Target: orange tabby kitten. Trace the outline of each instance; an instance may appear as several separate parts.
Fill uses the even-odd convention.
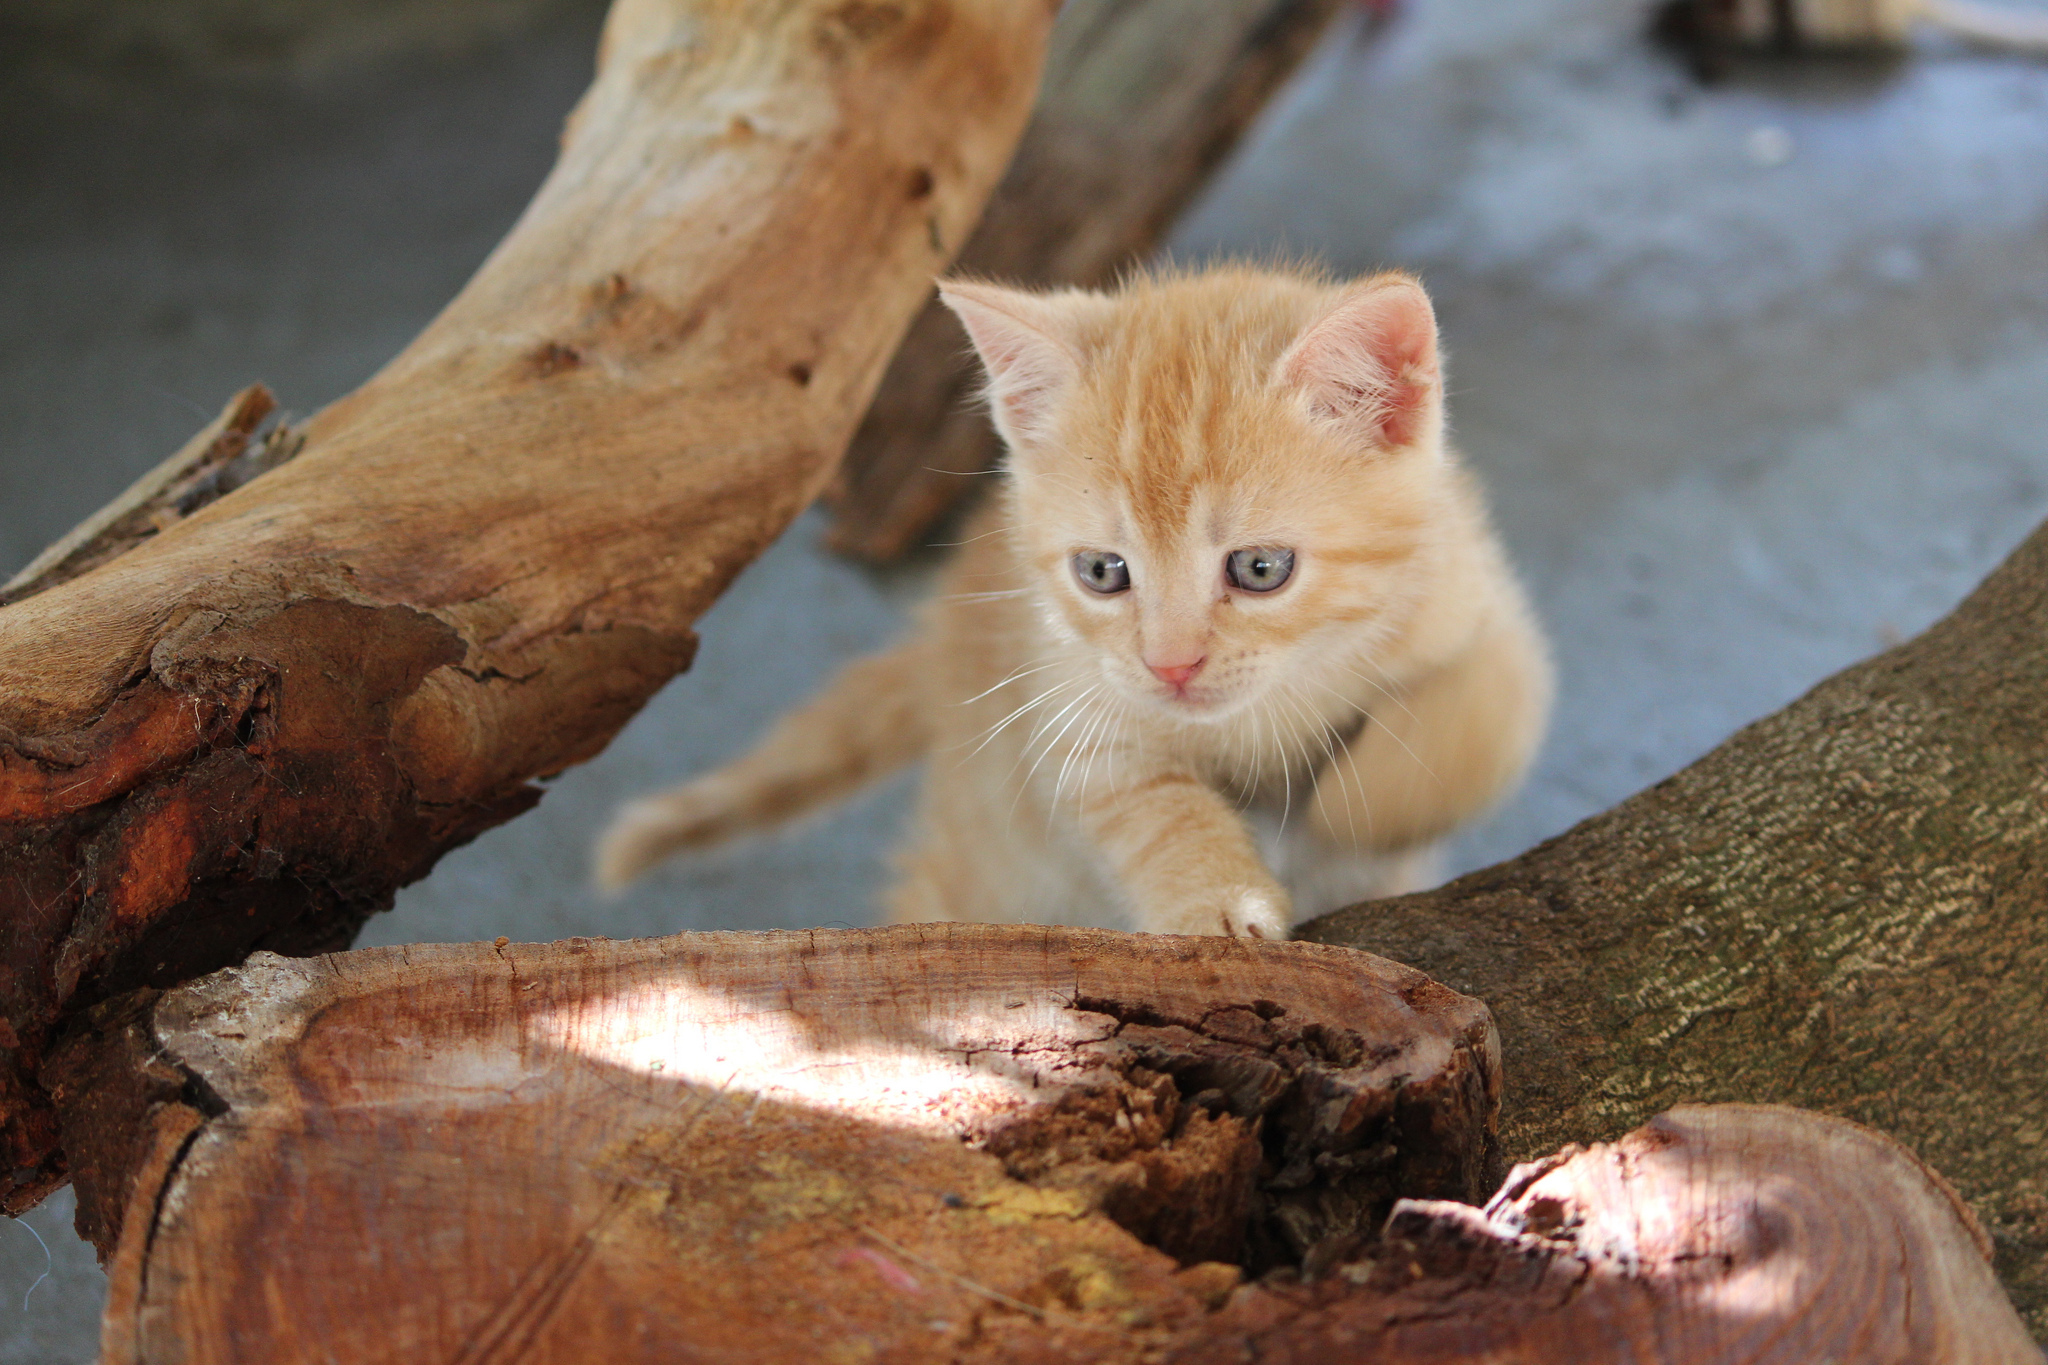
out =
[[[912,634],[891,650],[859,660],[737,762],[624,810],[600,846],[599,880],[616,887],[675,851],[783,820],[922,756],[929,768],[890,906],[893,918],[1128,924],[1147,931],[1286,936],[1297,904],[1315,911],[1424,882],[1431,845],[1505,793],[1526,769],[1542,732],[1552,686],[1543,642],[1467,472],[1446,444],[1436,321],[1420,284],[1392,272],[1341,285],[1295,272],[1225,268],[1136,279],[1116,292],[1030,293],[967,280],[941,286],[985,364],[994,419],[1009,448],[1008,476]]]

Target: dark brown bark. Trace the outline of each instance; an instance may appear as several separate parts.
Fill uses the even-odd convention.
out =
[[[1102,285],[1149,252],[1342,7],[1338,0],[1068,0],[1056,27],[1041,100],[1014,162],[956,265],[961,272],[1035,285]],[[919,546],[927,530],[995,463],[998,442],[973,397],[980,374],[955,318],[933,297],[912,326],[850,448],[830,497],[835,513],[828,541],[843,553],[874,561],[892,560]]]
[[[115,1239],[103,1358],[111,1365],[147,1362],[611,1361],[1176,1362],[1750,1362],[2039,1362],[1989,1269],[1980,1229],[1942,1180],[1881,1134],[1795,1110],[1737,1107],[1677,1110],[1624,1139],[1518,1170],[1485,1210],[1441,1198],[1480,1189],[1498,1077],[1486,1010],[1395,963],[1335,948],[1014,926],[928,925],[879,930],[379,949],[301,961],[264,957],[96,1020],[103,1034],[60,1062],[68,1145],[107,1157],[94,1191],[124,1203],[86,1216]],[[149,1097],[139,1125],[104,1096]]]
[[[1428,893],[1353,907],[1305,926],[1305,937],[1384,952],[1490,1004],[1502,1029],[1508,1080],[1506,1135],[1518,1157],[1620,1130],[1678,1102],[1737,1101],[1788,1103],[1860,1121],[1899,1139],[1955,1182],[1991,1232],[2000,1274],[2036,1333],[2048,1337],[2048,527],[2035,533],[1952,614],[1918,638],[1837,675],[1785,710],[1747,728],[1695,765],[1524,855]]]
[[[35,1076],[59,1021],[127,988],[178,983],[262,948],[297,954],[345,946],[361,922],[451,847],[534,804],[532,780],[588,758],[692,655],[692,621],[823,485],[911,315],[1006,165],[1034,94],[1052,4],[1001,0],[787,0],[738,6],[691,0],[616,0],[595,83],[569,122],[559,163],[524,217],[448,310],[368,384],[280,438],[251,442],[269,397],[254,389],[180,455],[9,586],[0,615],[0,1209],[19,1212],[64,1178],[53,1115]]]

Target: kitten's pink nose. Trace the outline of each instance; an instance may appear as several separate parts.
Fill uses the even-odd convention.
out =
[[[1147,664],[1151,671],[1161,680],[1178,689],[1184,688],[1188,681],[1198,672],[1205,662],[1205,656],[1186,664],[1173,665]]]

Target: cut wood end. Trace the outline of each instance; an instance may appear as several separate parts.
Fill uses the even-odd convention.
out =
[[[1771,1106],[1683,1107],[1624,1137],[1518,1168],[1484,1209],[1458,1202],[1489,1150],[1499,1081],[1485,1008],[1382,958],[1318,946],[1017,926],[930,924],[886,929],[375,949],[300,962],[265,957],[165,995],[148,1038],[117,1031],[108,1046],[135,1068],[170,1063],[189,1083],[117,1146],[135,1166],[110,1290],[106,1361],[503,1359],[665,1361],[684,1348],[744,1360],[823,1359],[820,1343],[867,1343],[861,1360],[1222,1364],[1226,1361],[1554,1362],[1622,1358],[1643,1341],[1668,1343],[1667,1363],[2040,1361],[1988,1270],[1980,1235],[1947,1186],[1890,1138],[1839,1120]]]
[[[1499,1084],[1486,1010],[1393,963],[1345,949],[1020,926],[935,924],[864,930],[378,949],[295,962],[267,956],[168,993],[154,1010],[154,1036],[123,1043],[135,1066],[165,1057],[224,1107],[161,1177],[131,1182],[108,1320],[140,1325],[117,1360],[244,1358],[259,1340],[266,1358],[439,1359],[482,1337],[542,1334],[537,1361],[613,1339],[614,1291],[649,1310],[655,1359],[684,1341],[744,1343],[754,1359],[803,1359],[815,1332],[895,1335],[947,1350],[1041,1332],[1060,1342],[1165,1341],[1206,1316],[1245,1275],[1354,1255],[1400,1194],[1471,1197],[1491,1184]],[[544,1326],[524,1324],[531,1277],[567,1277]],[[66,1143],[93,1148],[85,1105]]]
[[[1680,1106],[1612,1143],[1575,1147],[1517,1168],[1483,1211],[1443,1201],[1402,1201],[1389,1221],[1385,1244],[1372,1260],[1344,1270],[1361,1292],[1325,1286],[1319,1306],[1258,1339],[1262,1358],[1309,1359],[1349,1332],[1372,1331],[1390,1358],[1412,1365],[1441,1361],[1547,1362],[1633,1358],[1631,1343],[1654,1339],[1671,1344],[1658,1361],[1743,1363],[1979,1361],[2039,1365],[2041,1358],[1992,1274],[1984,1234],[1948,1185],[1898,1142],[1859,1125],[1786,1106]]]

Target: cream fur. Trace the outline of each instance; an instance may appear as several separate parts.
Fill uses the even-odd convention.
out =
[[[989,367],[991,408],[1010,448],[1009,478],[974,523],[941,591],[904,644],[854,665],[734,764],[626,809],[600,846],[599,880],[617,886],[674,851],[779,821],[923,754],[929,767],[889,908],[893,918],[1121,924],[1150,931],[1285,936],[1296,915],[1421,885],[1434,873],[1433,845],[1518,782],[1541,739],[1552,683],[1541,635],[1487,520],[1477,486],[1445,443],[1436,325],[1419,283],[1395,273],[1343,284],[1288,271],[1226,268],[1136,279],[1114,294],[1030,294],[968,281],[942,286]],[[1224,558],[1239,548],[1292,549],[1293,577],[1268,595],[1227,584]],[[1080,550],[1113,550],[1129,563],[1130,590],[1102,597],[1078,583],[1069,560]],[[1180,689],[1147,666],[1186,667],[1200,667]]]

